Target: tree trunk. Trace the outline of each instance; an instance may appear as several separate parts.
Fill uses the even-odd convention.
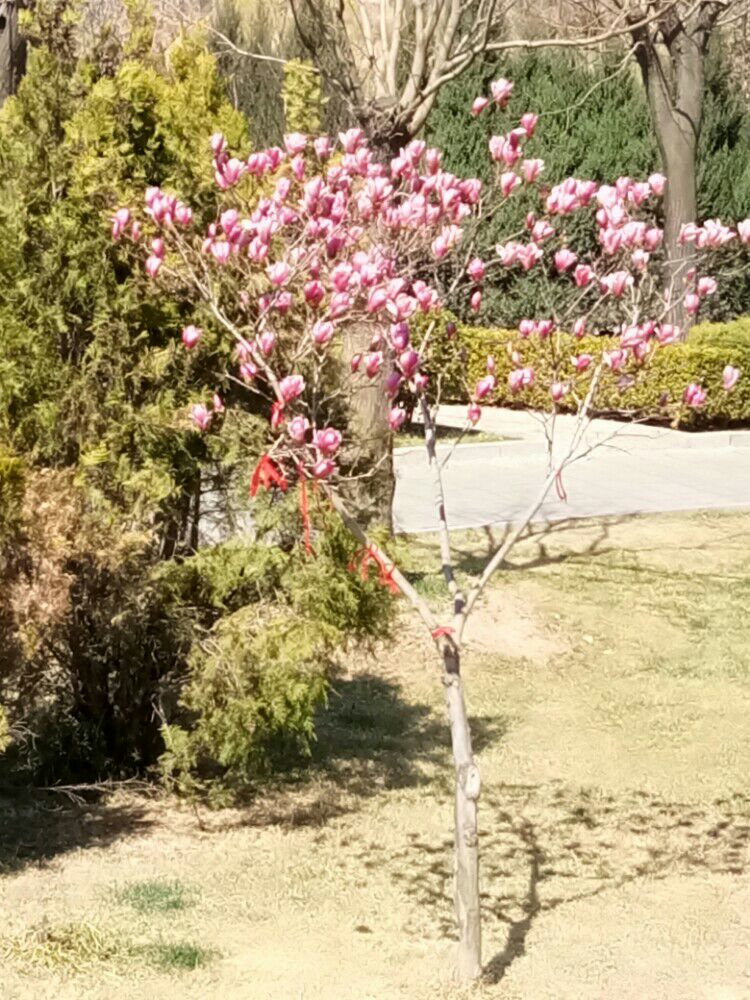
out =
[[[349,388],[348,423],[348,437],[350,442],[341,455],[350,473],[364,475],[361,479],[353,479],[347,488],[347,499],[357,520],[364,526],[373,525],[384,526],[390,534],[393,528],[392,513],[395,484],[393,461],[392,436],[388,422],[389,402],[384,390],[384,375],[372,380],[350,371],[350,361],[357,354],[368,352],[372,336],[372,330],[354,325],[345,331],[343,345],[344,377]]]
[[[444,680],[451,731],[452,749],[456,771],[455,818],[454,900],[459,931],[457,970],[458,979],[463,982],[477,979],[481,974],[481,920],[479,886],[479,856],[477,814],[480,789],[480,774],[473,757],[470,732],[460,673],[460,653],[452,644],[446,643],[443,650]]]
[[[646,91],[667,180],[664,208],[665,213],[664,242],[666,261],[664,272],[664,290],[672,304],[669,314],[670,321],[680,326],[686,337],[691,318],[684,309],[685,277],[694,254],[692,244],[679,244],[680,230],[685,223],[697,221],[696,158],[702,122],[704,95],[704,60],[709,39],[721,8],[718,3],[697,3],[687,11],[671,6],[665,14],[664,21],[653,24],[659,36],[651,36],[651,27],[642,27],[633,33],[637,59]]]
[[[694,256],[694,249],[691,243],[680,243],[679,238],[683,224],[696,221],[697,211],[696,180],[696,137],[692,134],[665,127],[659,130],[659,140],[665,172],[668,179],[664,201],[664,234],[665,260],[663,283],[665,296],[671,304],[669,311],[670,322],[679,325],[686,337],[691,319],[684,307],[685,278]]]
[[[7,98],[15,94],[25,69],[25,43],[18,30],[18,10],[20,5],[18,0],[0,0],[0,106],[2,106]]]

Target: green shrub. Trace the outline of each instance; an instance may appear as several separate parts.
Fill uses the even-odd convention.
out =
[[[692,346],[701,345],[701,346],[750,350],[750,316],[742,316],[735,320],[727,322],[707,322],[695,325],[690,331],[688,341]]]
[[[252,788],[275,767],[308,757],[314,736],[314,714],[326,697],[329,660],[349,639],[377,635],[388,628],[392,606],[390,595],[375,579],[364,579],[349,570],[356,546],[337,518],[317,512],[314,556],[306,557],[300,546],[288,552],[257,545],[241,553],[234,543],[193,557],[171,572],[173,593],[178,594],[179,582],[193,590],[197,573],[204,582],[203,593],[208,599],[203,634],[197,634],[189,660],[189,675],[179,711],[162,729],[166,750],[159,763],[167,785],[181,793],[206,795],[213,804],[221,804]],[[238,569],[233,581],[224,578],[228,564]],[[218,605],[231,613],[217,617],[214,613]],[[228,550],[234,557],[225,561]]]
[[[643,377],[639,377],[637,366],[627,370],[636,380],[629,388],[619,388],[622,372],[616,373],[605,370],[596,399],[595,412],[644,417],[669,417],[688,429],[750,423],[750,379],[742,377],[731,394],[722,389],[722,371],[728,363],[750,374],[750,338],[738,337],[715,344],[699,329],[695,342],[669,345],[658,350]],[[493,399],[496,405],[544,409],[549,407],[549,386],[555,377],[564,379],[565,371],[554,375],[551,341],[540,342],[538,338],[521,339],[517,331],[460,326],[454,341],[441,340],[436,357],[446,360],[450,376],[443,385],[443,401],[466,402],[479,378],[485,375],[488,354],[495,358],[498,387]],[[580,340],[568,334],[558,332],[562,358],[586,352],[599,358],[602,352],[619,346],[617,339],[608,337],[587,337]],[[511,351],[518,351],[524,364],[533,366],[537,375],[535,386],[514,394],[508,387],[508,376],[514,365],[510,357]],[[684,389],[691,382],[701,383],[708,391],[708,402],[700,411],[679,406]],[[559,409],[571,411],[575,409],[575,401],[566,396]]]

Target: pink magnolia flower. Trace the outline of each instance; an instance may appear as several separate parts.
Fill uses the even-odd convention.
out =
[[[210,248],[211,253],[217,263],[223,265],[228,261],[231,251],[231,247],[229,243],[225,241],[219,242],[212,242]]]
[[[488,374],[477,382],[474,394],[477,400],[482,400],[484,399],[495,390],[497,383],[495,376],[491,374]]]
[[[136,243],[140,238],[142,231],[141,223],[137,219],[132,223],[131,232],[131,239]]]
[[[559,273],[563,273],[571,268],[577,261],[577,255],[573,252],[566,248],[563,248],[555,253],[554,258],[555,267]]]
[[[624,364],[627,359],[628,354],[627,349],[615,349],[617,350],[603,352],[602,357],[603,363],[609,368],[614,371],[619,370]]]
[[[664,192],[667,180],[665,176],[659,173],[652,173],[648,179],[648,184],[653,194],[658,197],[662,196]]]
[[[252,361],[248,360],[241,364],[239,369],[241,378],[246,382],[251,382],[256,377],[258,369]]]
[[[279,384],[279,390],[284,403],[289,403],[301,395],[305,387],[305,383],[304,378],[300,375],[290,375],[283,378]]]
[[[686,405],[694,409],[699,409],[705,404],[707,397],[707,392],[702,386],[696,383],[690,383],[684,391],[683,396],[683,400]]]
[[[410,332],[408,323],[402,321],[400,322],[391,324],[389,331],[390,342],[395,351],[402,352],[409,346],[410,338]]]
[[[329,159],[331,152],[331,139],[327,136],[320,136],[314,140],[313,144],[315,152],[319,159],[324,160]]]
[[[522,338],[526,339],[536,332],[536,323],[530,319],[522,319],[519,324],[519,332]]]
[[[518,260],[525,271],[529,271],[543,256],[543,251],[536,243],[532,242],[519,248],[518,255]]]
[[[467,412],[467,419],[473,426],[477,424],[481,417],[482,410],[480,404],[473,402],[469,404]]]
[[[722,380],[723,386],[726,391],[731,391],[736,384],[741,374],[740,370],[728,364],[724,369],[722,375]]]
[[[287,430],[293,442],[297,444],[303,444],[310,426],[309,420],[305,417],[301,415],[297,415],[290,420],[287,426]]]
[[[312,328],[312,336],[315,343],[320,346],[328,344],[332,338],[334,333],[334,325],[329,321],[317,321]]]
[[[367,305],[367,311],[370,313],[376,312],[384,307],[388,299],[388,292],[383,286],[372,289],[369,295]]]
[[[554,329],[555,325],[553,320],[549,319],[543,319],[536,322],[536,332],[541,339],[545,339]]]
[[[387,397],[391,399],[395,398],[398,395],[403,379],[402,375],[397,371],[390,372],[385,381],[384,390]]]
[[[215,157],[219,157],[224,152],[226,145],[226,141],[224,136],[221,132],[216,132],[211,136],[210,143],[211,149]]]
[[[533,385],[535,378],[535,373],[532,367],[523,367],[525,368],[515,369],[510,372],[508,379],[509,386],[514,392]]]
[[[336,463],[330,458],[322,458],[316,462],[312,469],[313,478],[322,479],[329,478],[336,470]]]
[[[593,269],[588,265],[581,264],[576,267],[574,273],[574,279],[577,287],[582,288],[587,287],[594,278],[595,276]]]
[[[316,432],[314,436],[314,443],[322,455],[329,457],[335,455],[341,445],[342,437],[341,433],[335,428],[329,427]]]
[[[553,382],[550,387],[550,394],[553,400],[556,402],[560,401],[569,391],[569,387],[566,383],[558,382]]]
[[[354,154],[363,142],[365,137],[362,129],[358,128],[352,128],[344,132],[340,132],[338,137],[346,154]]]
[[[163,259],[165,255],[165,246],[163,238],[154,238],[151,243],[151,251],[152,255],[160,259]]]
[[[467,267],[467,272],[473,281],[477,283],[481,282],[484,279],[486,271],[486,266],[483,260],[475,256],[470,262]]]
[[[186,228],[192,224],[193,220],[193,212],[191,208],[180,201],[175,208],[175,221],[180,225]]]
[[[573,328],[573,332],[576,337],[580,339],[585,335],[586,331],[586,319],[583,317],[579,317],[574,323]]]
[[[655,331],[656,337],[658,341],[662,346],[679,341],[681,338],[681,329],[679,326],[667,323],[662,323]]]
[[[366,354],[364,359],[365,365],[365,371],[368,377],[373,378],[378,374],[382,366],[383,360],[383,355],[381,350]]]
[[[155,278],[162,264],[162,258],[153,255],[151,255],[146,259],[145,268],[150,278]]]
[[[714,278],[707,276],[699,277],[696,288],[697,294],[702,298],[704,298],[714,294],[717,290],[718,285]]]
[[[698,295],[692,292],[688,292],[685,296],[683,301],[686,312],[691,315],[697,313],[700,307],[700,299]]]
[[[521,180],[518,175],[511,171],[507,171],[502,174],[500,180],[500,188],[504,197],[510,197],[513,191],[521,182]]]
[[[504,108],[507,104],[513,90],[513,83],[503,78],[501,78],[491,83],[490,88],[494,102],[499,107]]]
[[[603,277],[600,282],[600,286],[603,293],[610,293],[616,298],[620,298],[624,295],[625,291],[633,285],[633,279],[632,275],[625,271],[617,271]]]
[[[534,183],[538,178],[544,169],[544,160],[536,158],[537,159],[524,159],[521,165],[521,171],[524,181],[528,184]]]
[[[285,150],[291,156],[295,156],[303,152],[306,148],[308,140],[306,135],[298,132],[285,134],[283,138]]]
[[[214,412],[219,414],[224,412],[225,408],[224,404],[221,398],[218,393],[214,393],[212,397],[212,404]]]
[[[112,238],[116,241],[120,236],[130,221],[131,214],[129,208],[119,208],[115,214],[112,224]]]
[[[531,137],[535,131],[539,116],[533,113],[527,112],[520,118],[520,127],[525,131],[527,136]]]
[[[259,341],[260,348],[263,354],[267,357],[271,355],[276,345],[276,334],[269,330],[265,330],[260,336]]]
[[[399,363],[404,374],[407,379],[412,377],[419,366],[421,359],[419,354],[411,349],[408,349],[399,356]]]
[[[279,261],[269,266],[266,271],[270,281],[276,287],[280,287],[287,283],[290,277],[291,270],[288,264],[284,261]]]
[[[591,365],[593,358],[591,354],[583,353],[577,356],[571,356],[571,365],[579,372],[584,371]]]
[[[475,98],[471,107],[471,116],[477,117],[488,106],[489,102],[488,98],[480,96]]]
[[[318,279],[306,282],[303,291],[306,302],[314,308],[317,308],[325,297],[325,287]]]
[[[414,388],[417,393],[421,393],[425,391],[429,383],[429,379],[427,375],[420,372],[415,375],[413,380]]]
[[[191,409],[191,418],[196,425],[201,431],[205,431],[211,423],[212,416],[209,410],[204,404],[200,403],[198,404],[194,404]]]
[[[481,290],[477,289],[472,292],[470,299],[470,308],[472,312],[479,312],[481,308],[482,302],[482,294]]]
[[[191,349],[198,343],[202,335],[202,329],[194,325],[188,325],[183,329],[181,337],[182,341],[186,348]]]
[[[403,424],[406,418],[406,411],[401,407],[394,407],[390,410],[388,420],[389,426],[392,431],[398,431]]]
[[[737,223],[737,231],[740,239],[743,244],[750,243],[750,218]]]

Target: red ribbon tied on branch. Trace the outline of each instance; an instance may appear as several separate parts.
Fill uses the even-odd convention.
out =
[[[454,634],[455,632],[454,628],[447,626],[439,626],[431,632],[432,638],[436,640],[442,637],[446,637]]]
[[[373,562],[378,568],[378,582],[389,589],[392,594],[399,594],[399,589],[392,575],[393,567],[389,568],[383,556],[372,545],[357,551],[348,566],[349,571],[353,572],[359,567],[361,579],[365,581],[369,578],[369,567]]]
[[[267,454],[264,454],[256,466],[251,479],[249,492],[251,497],[255,497],[261,487],[266,490],[270,490],[273,486],[277,486],[284,493],[288,488],[288,483],[283,473]]]

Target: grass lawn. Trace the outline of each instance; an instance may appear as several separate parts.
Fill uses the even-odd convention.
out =
[[[501,435],[474,429],[464,430],[460,428],[445,426],[438,426],[437,431],[437,444],[450,444],[462,437],[462,444],[476,443],[497,442],[510,439]],[[421,424],[415,424],[401,430],[395,437],[394,448],[424,447],[424,433]]]
[[[560,527],[530,539],[489,593],[470,635],[464,674],[484,788],[480,808],[487,981],[467,992],[450,985],[454,921],[450,899],[452,773],[441,691],[429,645],[411,625],[377,651],[357,654],[341,664],[310,769],[265,793],[249,808],[212,813],[163,798],[120,793],[103,803],[81,807],[55,795],[36,805],[0,801],[0,951],[4,1000],[107,998],[274,1000],[486,1000],[740,1000],[750,996],[750,553],[750,513],[637,518]],[[440,597],[441,578],[431,571],[432,541],[420,536],[411,575],[430,600]],[[479,531],[462,539],[460,566],[470,571],[491,540]]]

